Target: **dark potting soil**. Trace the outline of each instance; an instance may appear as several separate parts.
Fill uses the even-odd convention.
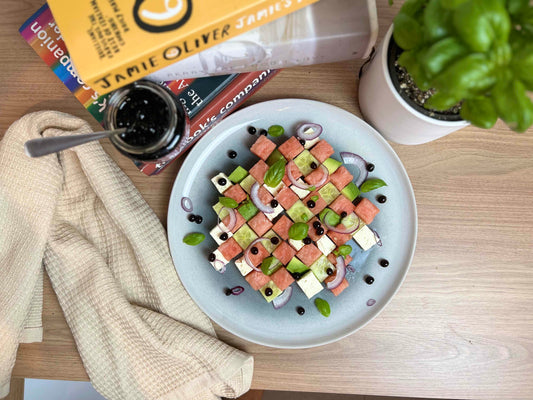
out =
[[[413,79],[406,69],[398,64],[397,60],[403,51],[395,42],[393,37],[391,37],[388,52],[388,66],[391,79],[396,89],[400,95],[411,107],[427,116],[440,120],[451,121],[459,121],[463,119],[459,115],[461,108],[461,103],[456,104],[448,110],[442,111],[427,109],[423,106],[426,102],[437,90],[431,89],[424,91],[417,87]]]

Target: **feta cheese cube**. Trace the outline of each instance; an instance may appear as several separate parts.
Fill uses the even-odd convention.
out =
[[[304,245],[303,240],[299,240],[289,239],[289,244],[297,251],[299,251]]]
[[[302,199],[308,196],[310,192],[310,191],[305,189],[301,189],[295,186],[296,185],[291,185],[290,187],[297,196],[301,199]],[[296,181],[303,184],[305,184],[305,182],[300,178]]]
[[[248,264],[245,259],[243,255],[242,257],[235,261],[235,265],[243,277],[244,276],[245,276],[252,271],[252,269]]]
[[[282,180],[275,188],[273,188],[265,184],[266,185],[262,185],[275,197],[285,186],[285,185]]]
[[[216,258],[215,261],[211,262],[210,260],[210,263],[216,271],[220,272],[223,268],[224,266],[228,264],[229,261],[225,259],[221,253],[218,249],[213,252],[214,253]]]
[[[366,225],[365,225],[354,233],[353,237],[356,243],[365,251],[369,250],[372,247],[377,243],[375,236],[372,230]]]
[[[317,137],[317,138],[310,140],[306,140],[304,146],[304,148],[308,150],[309,149],[315,145],[319,140],[320,142],[320,137]]]
[[[272,213],[264,213],[265,216],[271,221],[283,212],[283,208],[278,204],[278,206],[274,208],[274,212]]]
[[[323,290],[323,286],[313,273],[310,271],[304,275],[301,279],[297,281],[297,283],[308,298],[310,299],[322,290]]]
[[[229,179],[225,174],[221,172],[215,176],[211,179],[212,182],[220,193],[223,194],[223,192],[233,185],[232,184],[232,183]],[[225,179],[226,183],[222,186],[219,182],[220,179]]]
[[[330,254],[336,247],[335,243],[325,235],[323,235],[316,243],[319,250],[326,256]]]
[[[224,233],[228,234],[228,238],[232,237],[233,233],[229,231],[227,232],[217,225],[215,225],[215,226],[210,232],[210,234],[217,243],[219,245],[220,245],[225,241],[219,238]]]

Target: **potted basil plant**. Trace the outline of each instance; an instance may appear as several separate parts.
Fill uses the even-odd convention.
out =
[[[514,131],[523,132],[533,124],[533,104],[527,91],[533,91],[533,6],[529,0],[407,0],[402,6],[386,36],[361,78],[359,90],[360,107],[365,118],[389,140],[403,144],[417,144],[429,142],[470,124],[489,130],[499,117]]]

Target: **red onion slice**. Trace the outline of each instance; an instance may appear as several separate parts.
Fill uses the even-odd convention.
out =
[[[293,288],[292,286],[289,286],[275,299],[272,302],[274,309],[279,309],[286,305],[292,296]]]
[[[352,272],[350,273],[355,273],[356,271],[354,267],[349,264],[347,265],[346,266],[347,271]]]
[[[236,224],[237,220],[235,210],[227,207],[222,207],[219,211],[217,215],[218,216],[218,220],[217,225],[219,228],[227,233],[231,232],[234,228]],[[220,214],[221,214],[223,210],[227,210],[229,212],[230,220],[228,226],[221,222]]]
[[[193,207],[192,200],[188,197],[182,197],[181,200],[181,205],[182,209],[186,212],[193,212]]]
[[[354,184],[359,187],[368,177],[368,172],[366,168],[367,162],[360,156],[354,153],[348,152],[341,152],[340,155],[343,161],[343,163],[348,164],[355,165],[359,170],[359,175]]]
[[[262,272],[262,270],[254,265],[253,264],[250,259],[248,254],[250,250],[253,246],[259,242],[265,241],[269,241],[270,239],[264,237],[260,237],[251,242],[244,252],[244,256],[245,260],[250,267],[254,270],[260,272]]]
[[[307,190],[312,187],[318,188],[322,186],[327,180],[329,176],[329,172],[327,168],[321,164],[321,168],[323,172],[323,176],[319,182],[318,182],[314,185],[310,185],[302,182],[298,182],[294,177],[291,172],[291,166],[293,162],[292,160],[287,164],[286,169],[287,176],[291,183],[292,184],[298,188],[303,190]]]
[[[334,280],[327,283],[327,288],[331,290],[337,288],[342,282],[345,277],[346,273],[346,268],[344,259],[342,256],[338,256],[336,260],[336,275]]]
[[[371,306],[375,305],[376,304],[376,300],[374,299],[369,299],[366,304],[366,305],[370,307]]]
[[[352,226],[346,227],[344,225],[340,224],[336,227],[327,223],[327,217],[330,212],[334,212],[332,210],[328,210],[328,211],[324,216],[323,221],[327,228],[332,231],[337,233],[346,234],[352,234],[359,229],[361,222],[361,220],[353,211],[349,216],[355,216],[357,222],[353,221],[355,222],[351,225]],[[339,228],[338,226],[342,226],[342,227]],[[348,218],[348,216],[347,217],[344,218]]]
[[[315,139],[320,136],[323,130],[322,126],[318,124],[314,123],[303,123],[298,125],[296,129],[296,134],[300,139],[307,140],[311,140]]]
[[[258,209],[264,213],[269,213],[269,214],[274,212],[273,208],[261,202],[259,198],[259,190],[261,186],[257,181],[251,188],[250,197],[253,203]]]
[[[243,293],[245,289],[241,286],[236,286],[230,289],[232,293],[230,294],[237,296]]]
[[[213,262],[214,267],[217,268],[217,265],[221,265],[221,266],[220,270],[217,269],[218,272],[222,274],[226,271],[226,265],[223,261],[219,259],[215,259]]]
[[[377,231],[373,229],[371,229],[374,234],[376,240],[376,244],[380,247],[382,247],[383,244],[381,239]]]

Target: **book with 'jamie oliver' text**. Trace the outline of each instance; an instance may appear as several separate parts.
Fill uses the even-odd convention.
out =
[[[267,23],[313,3],[318,0],[120,0],[47,0],[54,18],[62,33],[62,38],[66,44],[78,75],[90,86],[101,94],[105,94],[122,86],[137,80],[155,71],[247,31]]]

